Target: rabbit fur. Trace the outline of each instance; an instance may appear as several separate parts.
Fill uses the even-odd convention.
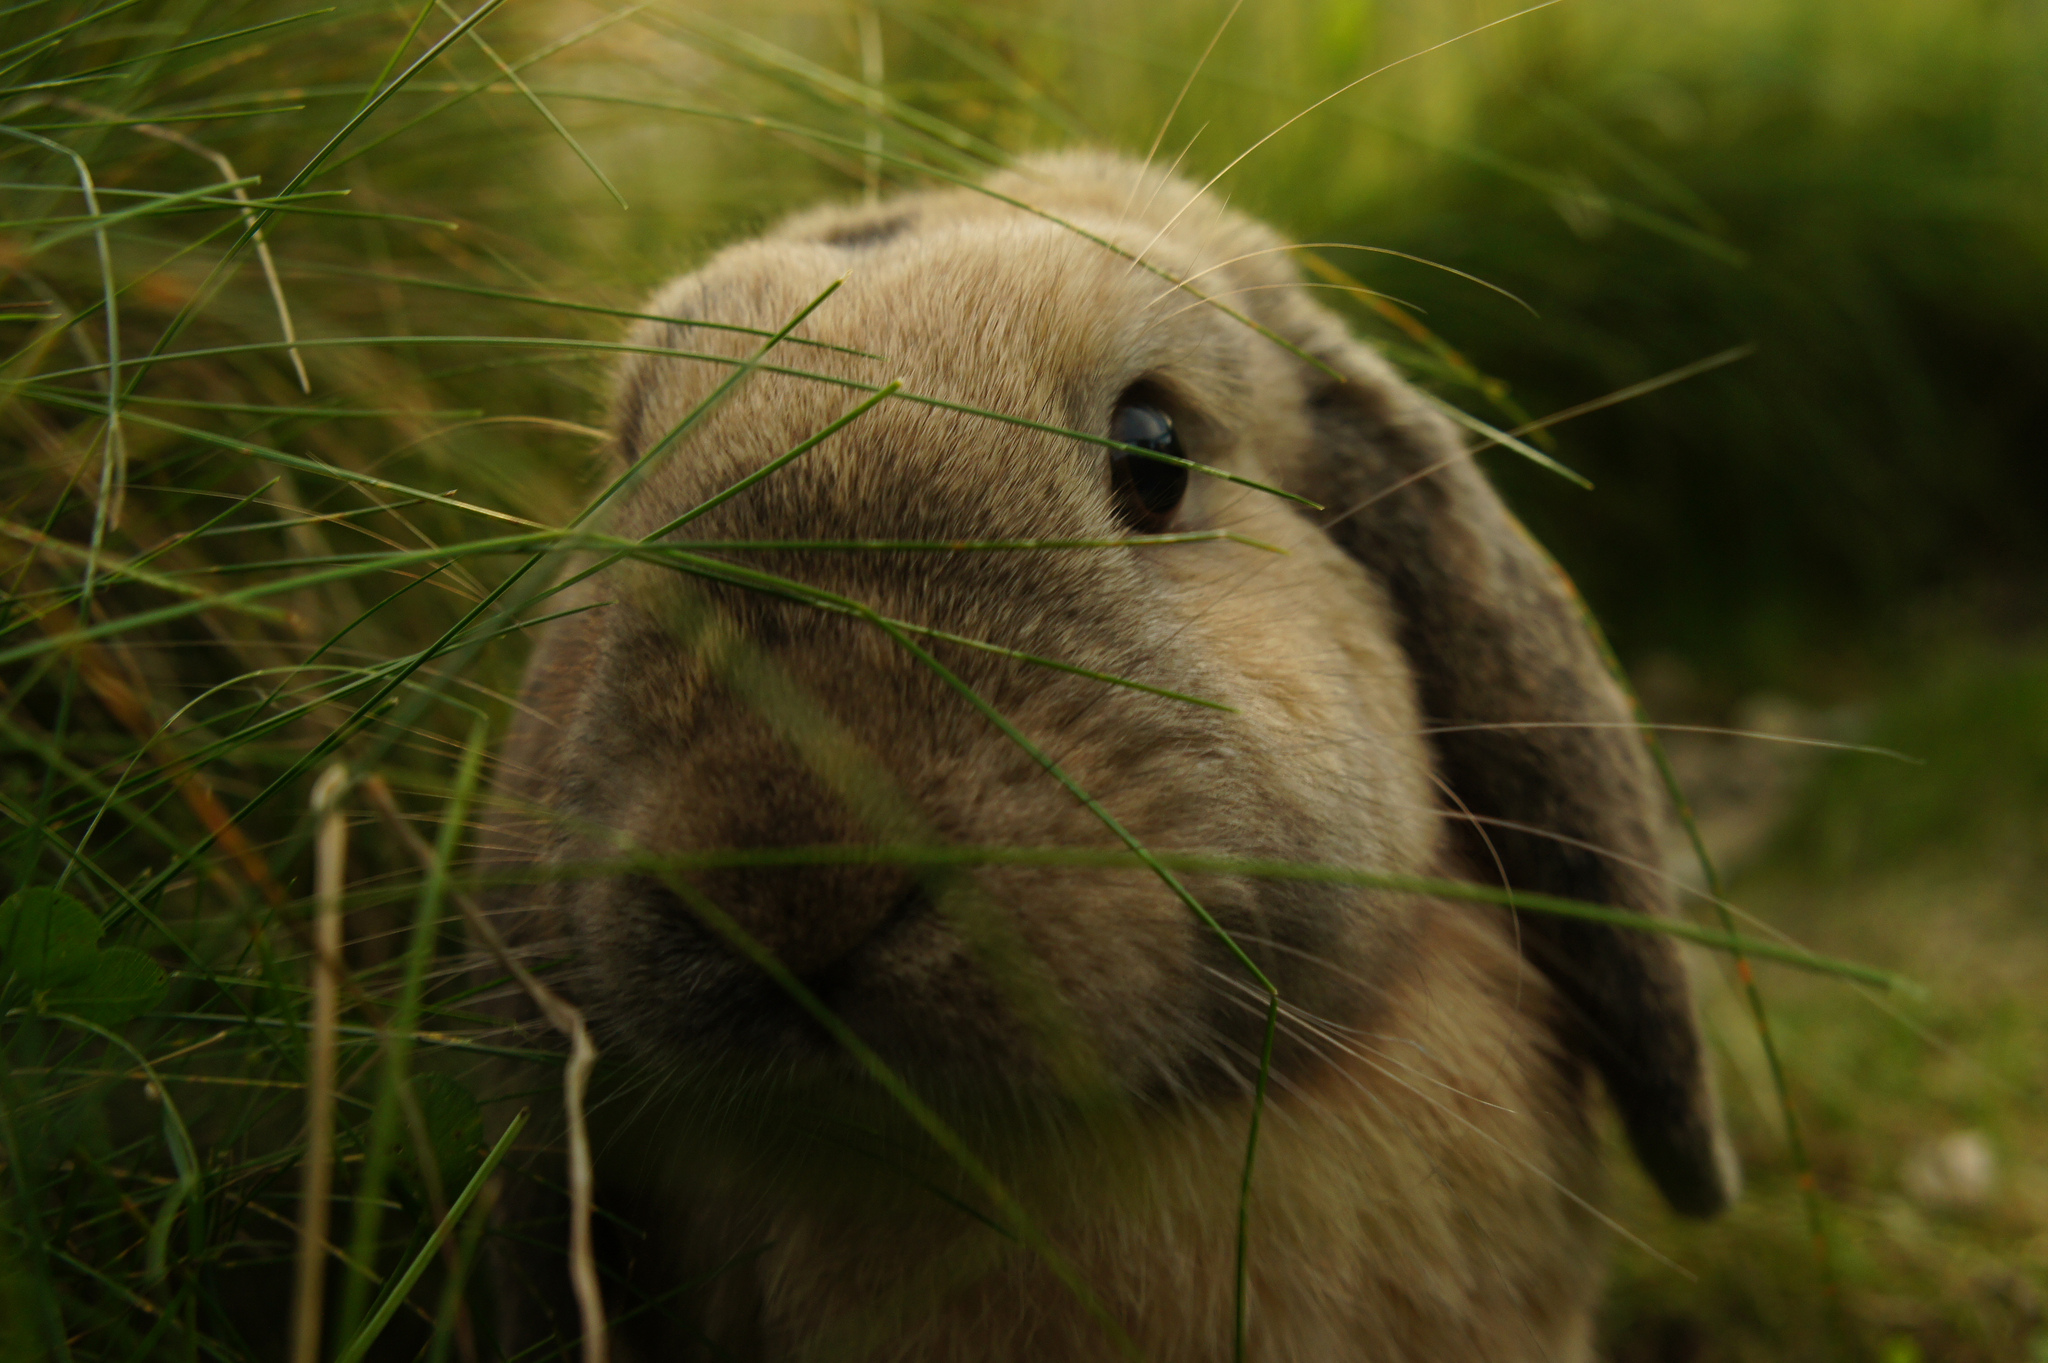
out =
[[[1257,541],[947,552],[775,547],[705,551],[907,622],[1228,705],[1211,709],[919,635],[909,635],[1148,849],[1465,879],[1665,914],[1647,759],[1568,584],[1505,510],[1441,415],[1301,288],[1281,237],[1172,176],[1105,153],[1037,156],[986,183],[803,213],[662,288],[646,311],[757,330],[641,322],[619,379],[612,429],[626,464],[661,449],[610,511],[609,534],[643,538],[848,412],[873,385],[1036,422],[1020,425],[896,396],[687,527],[676,542],[1123,539],[1108,449],[1042,428],[1107,434],[1121,402],[1169,413],[1188,459],[1315,500],[1320,511],[1215,476],[1192,476],[1165,529],[1230,531]],[[625,1359],[1222,1360],[1232,1356],[1240,1188],[1268,1001],[1230,947],[1151,870],[1028,863],[940,868],[870,863],[546,875],[613,857],[857,844],[1118,850],[1109,823],[946,679],[871,621],[628,559],[576,585],[538,643],[499,777],[498,864],[541,884],[505,898],[499,921],[585,1012],[615,1067],[592,1105],[615,1354]],[[1596,1075],[1642,1163],[1679,1211],[1711,1216],[1735,1187],[1679,959],[1668,937],[1391,890],[1214,874],[1185,876],[1187,890],[1278,987],[1282,1004],[1248,1205],[1247,1357],[1270,1360],[1589,1359],[1602,1271]],[[804,984],[986,1165],[972,1175],[740,947],[734,929]],[[507,1353],[574,1328],[558,1266],[512,1256],[499,1272]],[[677,438],[669,435],[772,334],[842,276],[845,282]],[[506,1205],[545,1207],[547,1177]]]

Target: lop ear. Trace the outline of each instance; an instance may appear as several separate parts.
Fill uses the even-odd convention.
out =
[[[1472,866],[1501,866],[1511,887],[1657,915],[1673,912],[1653,834],[1658,799],[1648,754],[1625,696],[1603,661],[1569,580],[1507,510],[1445,418],[1325,312],[1288,289],[1273,321],[1340,378],[1304,365],[1314,445],[1302,491],[1326,505],[1333,538],[1389,587],[1444,782],[1476,820],[1459,822]],[[1623,1119],[1634,1152],[1675,1209],[1701,1218],[1718,1212],[1735,1194],[1740,1178],[1723,1131],[1681,960],[1670,937],[1527,912],[1519,921],[1523,953],[1554,983],[1569,1010],[1566,1043],[1596,1067]]]

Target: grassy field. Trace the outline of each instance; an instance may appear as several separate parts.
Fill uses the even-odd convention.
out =
[[[1827,1356],[1841,1328],[1827,1304],[1831,1282],[1864,1356],[1885,1359],[2041,1359],[2048,1347],[2048,1168],[2042,1164],[2048,1112],[2042,1060],[2048,1027],[2040,1001],[2048,950],[2041,892],[2048,761],[2048,659],[2039,646],[1995,646],[1949,633],[1925,640],[1929,662],[1895,676],[1862,706],[1770,727],[1826,734],[1852,725],[1866,742],[1926,759],[1918,767],[1864,754],[1793,757],[1778,816],[1765,831],[1728,827],[1728,847],[1742,857],[1731,894],[1748,911],[1814,947],[1893,967],[1921,982],[1924,998],[1889,1000],[1807,977],[1767,975],[1772,1014],[1828,1215],[1829,1257],[1816,1256],[1799,1204],[1779,1107],[1745,1010],[1726,984],[1712,992],[1707,1016],[1724,1056],[1727,1097],[1751,1186],[1733,1215],[1704,1228],[1661,1218],[1647,1189],[1629,1196],[1657,1249],[1699,1276],[1692,1282],[1637,1251],[1623,1250],[1612,1314],[1617,1358],[1797,1358]],[[1704,777],[1744,766],[1747,792],[1769,787],[1731,740],[1712,738],[1716,760],[1693,764]]]
[[[653,284],[798,205],[966,174],[1043,145],[1153,146],[1302,240],[1376,245],[1439,264],[1329,249],[1321,259],[1403,304],[1351,312],[1419,381],[1493,422],[1620,398],[1546,436],[1593,493],[1504,460],[1490,466],[1602,615],[1660,721],[1886,747],[1914,760],[1674,732],[1672,754],[1755,929],[1909,975],[1925,992],[1872,997],[1840,981],[1759,968],[1807,1159],[1797,1157],[1747,1002],[1716,957],[1699,960],[1750,1191],[1733,1215],[1705,1228],[1679,1223],[1624,1174],[1619,1217],[1647,1247],[1619,1245],[1607,1345],[1615,1359],[2048,1360],[2048,721],[2047,204],[2048,12],[2006,0],[1652,7],[1574,0],[1539,9],[1312,0],[1204,7],[892,1],[747,6],[0,0],[0,897],[0,1358],[280,1358],[293,1266],[311,1074],[309,974],[322,828],[350,827],[340,900],[349,941],[334,1081],[335,1241],[355,1267],[327,1297],[327,1358],[374,1337],[378,1357],[468,1358],[490,1156],[470,1072],[483,1053],[455,902],[477,759],[502,732],[525,645],[495,592],[550,549],[599,486],[608,343]],[[339,766],[349,783],[332,820],[314,809],[316,780]],[[1535,316],[1452,270],[1527,298]]]

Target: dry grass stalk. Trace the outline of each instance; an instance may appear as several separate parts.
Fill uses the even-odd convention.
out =
[[[242,206],[242,217],[253,229],[253,246],[288,347],[287,353],[302,392],[310,394],[313,389],[301,354],[296,345],[297,335],[275,262],[233,163],[223,154],[172,129],[146,122],[130,124],[135,133],[171,143],[212,163],[221,174],[228,193]],[[121,112],[71,98],[59,98],[56,105],[91,117],[125,121]]]
[[[310,1055],[308,1059],[307,1146],[302,1166],[301,1218],[292,1324],[291,1363],[318,1363],[333,1169],[332,1126],[340,976],[342,971],[342,902],[347,844],[347,822],[340,802],[349,780],[345,763],[330,766],[315,783],[311,804],[321,820],[315,850],[315,917]]]
[[[570,1056],[564,1067],[564,1107],[568,1145],[570,1207],[570,1276],[583,1330],[583,1363],[609,1363],[608,1329],[592,1240],[594,1173],[585,1107],[589,1077],[599,1055],[580,1010],[542,983],[515,955],[478,903],[470,896],[450,888],[450,893],[475,938],[523,989],[549,1023],[570,1042]],[[389,829],[407,845],[430,871],[434,862],[435,852],[406,821],[383,780],[372,777],[363,788]]]

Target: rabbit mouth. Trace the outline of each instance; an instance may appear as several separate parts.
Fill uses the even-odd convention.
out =
[[[858,997],[870,957],[886,954],[899,939],[931,921],[938,910],[930,887],[922,882],[913,884],[901,894],[869,935],[835,960],[797,979],[808,993],[828,1014],[837,1017]],[[783,992],[801,1007],[801,1001],[785,987]]]
[[[873,1019],[891,1010],[891,962],[916,951],[915,937],[931,933],[938,915],[930,887],[912,880],[877,915],[870,909],[858,932],[823,954],[814,945],[814,935],[793,949],[757,936],[702,898],[696,903],[660,881],[633,877],[624,883],[618,898],[632,906],[633,915],[656,930],[636,934],[633,948],[606,953],[599,972],[610,977],[595,993],[632,1000],[612,1014],[612,1032],[643,1058],[671,1062],[678,1059],[744,1074],[808,1075],[823,1080],[857,1073],[863,1067],[850,1051],[874,1044],[861,1033],[872,1028]],[[834,904],[813,904],[807,916],[859,917]],[[867,1019],[869,1029],[858,1028],[850,1019]]]
[[[1233,1091],[1243,1078],[1229,1057],[1257,1051],[1236,994],[1213,983],[1238,969],[1227,946],[1197,926],[1149,875],[1010,869],[947,880],[904,879],[859,937],[828,956],[800,951],[783,960],[751,935],[737,943],[666,886],[625,880],[613,909],[631,903],[645,931],[610,931],[590,962],[604,1045],[642,1069],[718,1093],[721,1101],[785,1113],[870,1112],[901,1084],[951,1120],[977,1121],[1024,1109],[1048,1119],[1175,1103],[1211,1090]],[[1326,890],[1217,881],[1197,882],[1211,909],[1265,941],[1299,937],[1287,924],[1328,920],[1334,906]],[[1058,911],[1071,913],[1083,938],[1032,936]],[[1122,916],[1124,937],[1090,933],[1088,923]],[[1300,939],[1293,954],[1330,957],[1335,945]],[[1301,1001],[1321,1004],[1305,983]],[[771,938],[776,924],[752,919]],[[834,912],[812,900],[810,913]]]
[[[884,903],[845,907],[813,899],[782,910],[797,918],[832,915],[862,924],[827,954],[816,949],[816,934],[795,934],[793,951],[776,951],[777,925],[756,903],[745,924],[692,909],[689,896],[657,881],[623,877],[610,891],[610,928],[587,956],[587,992],[611,1048],[650,1069],[718,1077],[722,1086],[739,1090],[837,1092],[901,1079],[920,1090],[960,1097],[1049,1090],[1072,1097],[1132,1087],[1103,1057],[1119,1049],[1100,1018],[1075,1000],[1105,994],[1103,981],[1129,965],[1107,962],[1077,981],[1054,967],[1044,948],[1016,930],[1018,920],[1087,893],[1086,882],[1017,885],[964,877],[949,882],[904,877]],[[1108,1030],[1139,1020],[1157,1032],[1160,1018],[1186,1012],[1170,971],[1160,970],[1162,987],[1116,1008]],[[1185,925],[1168,910],[1149,956],[1160,962],[1181,959]],[[786,880],[764,896],[781,905],[800,881]]]

